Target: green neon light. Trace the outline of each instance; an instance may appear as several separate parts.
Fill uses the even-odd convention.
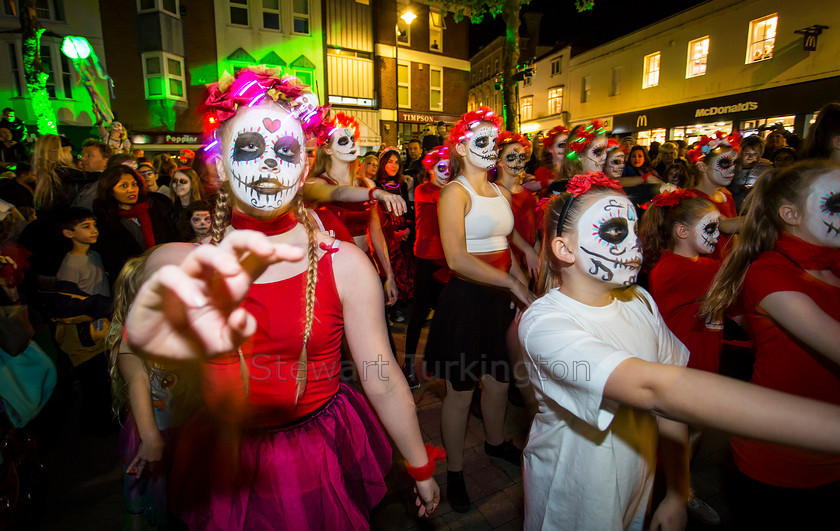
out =
[[[92,50],[90,44],[84,37],[73,36],[69,36],[64,38],[61,49],[64,54],[71,59],[77,60],[81,59],[85,59],[89,57]]]

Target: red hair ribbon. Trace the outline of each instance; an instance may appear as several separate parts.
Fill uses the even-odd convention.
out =
[[[570,180],[565,190],[570,193],[576,198],[587,192],[593,187],[599,186],[613,188],[623,193],[623,188],[619,182],[608,177],[603,172],[589,172],[585,174],[576,175]]]
[[[515,133],[508,131],[502,131],[497,138],[496,142],[496,146],[499,150],[503,149],[506,145],[516,143],[521,145],[528,151],[530,151],[531,144],[525,136],[519,133]]]
[[[727,136],[723,131],[717,130],[712,138],[706,135],[702,136],[693,149],[687,151],[687,157],[692,164],[704,159],[709,156],[717,154],[725,150],[724,148],[729,148],[734,151],[740,151],[741,136],[739,130]]]
[[[570,129],[562,125],[558,125],[553,128],[548,132],[546,137],[542,139],[543,148],[550,148],[553,144],[556,136],[563,134],[568,135],[570,131]]]
[[[575,138],[569,142],[568,147],[567,156],[573,152],[579,155],[590,145],[595,138],[602,135],[606,132],[606,128],[602,122],[595,120],[579,130],[576,134]]]
[[[497,129],[501,128],[502,123],[501,119],[497,116],[493,110],[485,106],[482,106],[477,109],[463,114],[461,118],[455,125],[451,131],[449,136],[449,140],[453,145],[460,143],[467,138],[473,126],[481,122],[488,122],[493,124]]]
[[[651,205],[661,208],[669,208],[679,205],[682,200],[686,198],[701,197],[701,195],[694,190],[690,189],[683,189],[681,188],[676,190],[663,192],[656,195],[651,201],[651,202],[641,207],[644,209],[648,209]]]
[[[441,146],[425,156],[422,161],[423,166],[430,172],[433,172],[438,163],[441,159],[448,160],[449,158],[449,148],[445,146]]]
[[[430,442],[426,442],[425,447],[429,461],[425,465],[418,467],[411,467],[406,461],[406,472],[416,481],[423,481],[433,477],[436,461],[446,459],[446,451],[442,448],[433,446]]]
[[[324,145],[332,136],[336,132],[342,129],[352,129],[354,141],[358,142],[360,134],[360,127],[358,122],[353,116],[345,114],[341,112],[337,112],[333,118],[323,123],[318,133],[318,145]]]

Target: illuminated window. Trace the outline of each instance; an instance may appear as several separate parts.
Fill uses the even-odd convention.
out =
[[[142,56],[145,84],[146,100],[167,99],[186,101],[185,86],[185,72],[183,58],[164,52],[146,52]]]
[[[248,4],[248,0],[229,0],[229,10],[230,22],[232,25],[249,26]]]
[[[690,78],[700,76],[706,74],[707,60],[709,49],[709,37],[706,36],[689,42],[688,49],[688,56],[686,78]]]
[[[591,92],[591,76],[586,76],[581,79],[581,103],[584,103],[590,100]]]
[[[643,88],[648,88],[658,86],[659,82],[660,66],[661,55],[659,51],[644,57],[644,65]]]
[[[411,104],[410,91],[410,63],[406,62],[400,61],[397,70],[398,77],[397,81],[398,89],[398,107],[410,108]]]
[[[429,47],[431,51],[439,52],[443,52],[443,43],[442,38],[445,27],[444,17],[443,13],[432,10],[430,10],[429,17]]]
[[[563,87],[557,87],[548,90],[548,112],[550,115],[557,114],[562,112],[563,98]]]
[[[443,109],[442,101],[443,87],[443,72],[441,68],[430,66],[430,110],[442,111]]]
[[[751,21],[749,30],[746,63],[751,63],[771,58],[773,54],[776,32],[778,17],[776,13],[762,18]]]
[[[310,19],[309,0],[293,0],[293,33],[297,34],[308,35],[310,34]]]
[[[263,29],[279,30],[281,29],[280,20],[280,9],[279,0],[262,0],[262,9]]]
[[[51,47],[42,43],[40,47],[40,57],[41,67],[48,76],[45,85],[45,87],[51,99],[56,98],[56,87],[53,63],[52,59],[53,51]]]
[[[611,73],[611,83],[609,96],[615,96],[620,94],[621,84],[621,67],[613,67]]]
[[[533,96],[528,96],[520,98],[520,120],[522,121],[531,120],[533,116]]]

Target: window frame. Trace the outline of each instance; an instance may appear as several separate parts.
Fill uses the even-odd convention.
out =
[[[562,85],[549,88],[547,92],[548,96],[547,102],[548,112],[549,115],[561,114],[563,110],[563,103],[565,87]],[[555,91],[559,91],[559,95],[553,94]],[[556,103],[559,99],[559,105]]]
[[[397,108],[411,109],[411,62],[407,60],[399,60],[397,63],[396,77],[397,95]],[[399,93],[401,87],[405,87],[407,91],[407,103],[404,105],[400,103]],[[406,66],[407,80],[404,84],[399,81],[399,70],[401,66]]]
[[[686,79],[700,77],[706,74],[708,67],[708,58],[710,46],[710,35],[705,35],[705,36],[689,41],[686,62]],[[704,42],[706,42],[705,50],[705,54],[695,59],[694,52],[695,46]],[[695,65],[702,65],[702,72],[697,73],[694,70]],[[702,62],[700,62],[700,58],[702,58]]]
[[[430,91],[429,110],[442,111],[443,109],[443,89],[444,83],[443,79],[444,71],[442,67],[440,67],[429,65],[429,87]],[[433,92],[437,90],[440,94],[440,105],[438,106],[433,105],[434,100],[432,96]],[[440,85],[432,85],[432,72],[439,72]]]
[[[657,51],[644,56],[643,67],[643,83],[642,88],[645,89],[659,86],[659,83],[661,71],[661,51]],[[656,68],[655,70],[651,68],[652,60],[656,57]],[[650,77],[655,71],[656,79],[653,83],[650,81]]]
[[[400,46],[410,48],[411,46],[411,35],[410,30],[411,24],[408,24],[399,17],[397,19],[397,31],[396,42],[397,46]],[[405,29],[404,35],[406,36],[406,41],[401,41],[400,36],[404,27]]]
[[[302,13],[295,11],[294,0],[292,0],[291,5],[292,18],[291,29],[291,33],[294,35],[299,35],[310,36],[312,33],[312,17],[311,13],[312,7],[310,0],[302,0],[306,2],[306,13]],[[298,32],[295,27],[295,22],[298,20],[305,20],[307,25],[307,32]]]
[[[49,15],[48,17],[44,17],[39,14],[38,19],[44,21],[66,23],[66,11],[64,7],[63,0],[46,0],[48,7]],[[57,18],[57,14],[61,13],[61,18]],[[36,1],[35,8],[37,13],[38,9]]]
[[[159,12],[167,14],[177,19],[180,19],[180,0],[173,0],[175,3],[175,11],[173,12],[163,8],[163,0],[153,0],[155,7],[153,8],[148,8],[144,9],[141,4],[143,0],[136,0],[137,9],[137,13],[146,13]]]
[[[554,76],[562,74],[562,56],[558,57],[558,58],[551,60],[550,65],[550,76]],[[556,70],[555,68],[556,65]]]
[[[535,96],[531,95],[520,97],[519,106],[519,117],[520,121],[527,121],[533,119],[533,100]]]
[[[13,83],[12,90],[17,92],[11,98],[20,98],[24,96],[24,90],[25,84],[23,78],[22,58],[20,54],[18,46],[16,42],[7,42],[10,62],[10,70],[13,77]]]
[[[429,51],[437,53],[443,53],[443,32],[446,28],[445,19],[445,13],[434,9],[429,9]],[[433,41],[433,37],[436,33],[438,36],[438,48],[434,48],[432,45]],[[434,22],[434,15],[437,15],[440,19],[440,23],[439,25]]]
[[[145,98],[147,101],[164,100],[187,101],[187,88],[184,58],[176,55],[161,51],[154,51],[141,54],[141,61],[143,69],[144,87]],[[148,80],[152,78],[161,78],[163,81],[163,95],[158,96],[149,94],[149,89]],[[147,70],[147,58],[159,58],[162,70],[160,74],[149,74]],[[183,94],[181,96],[173,95],[170,88],[170,79],[178,80],[181,82]],[[177,61],[180,65],[181,74],[177,75],[169,73],[169,60]]]
[[[611,97],[616,96],[621,94],[622,70],[623,70],[621,66],[611,67],[611,81],[609,95]]]
[[[279,32],[283,32],[283,22],[282,11],[283,7],[282,0],[277,0],[277,9],[265,7],[265,0],[260,0],[261,29],[266,31]],[[273,28],[267,27],[265,24],[265,17],[266,13],[276,14],[277,18],[278,28]]]
[[[227,22],[229,26],[244,28],[250,28],[251,17],[249,0],[227,0]],[[239,9],[244,10],[247,19],[245,24],[233,22],[232,11],[234,9]]]
[[[775,46],[775,38],[778,33],[778,12],[750,21],[748,31],[748,35],[745,62],[745,64],[752,64],[772,59]],[[765,31],[765,39],[758,41],[753,41],[753,32],[756,25],[764,23],[772,19],[776,19],[774,33],[772,40],[773,42],[773,49],[771,49],[769,56],[765,56],[759,59],[752,59],[750,55],[753,55],[753,48],[756,44],[765,43],[770,39],[766,38],[766,28]]]
[[[591,99],[591,93],[592,89],[591,82],[591,76],[581,76],[581,96],[580,103],[588,103]]]

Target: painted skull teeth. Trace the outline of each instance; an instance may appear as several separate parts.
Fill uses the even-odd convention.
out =
[[[642,255],[636,232],[637,217],[635,207],[626,197],[608,196],[598,199],[582,213],[577,222],[578,248],[581,253],[576,256],[588,274],[602,281],[617,285],[627,286],[635,282],[642,263]]]
[[[828,235],[832,233],[832,232],[838,235],[840,235],[840,227],[836,226],[831,223],[827,221],[823,221],[823,222],[827,228],[826,234]]]
[[[812,238],[812,242],[825,247],[840,248],[840,171],[834,170],[820,176],[811,183],[805,204],[803,219],[803,227]]]

